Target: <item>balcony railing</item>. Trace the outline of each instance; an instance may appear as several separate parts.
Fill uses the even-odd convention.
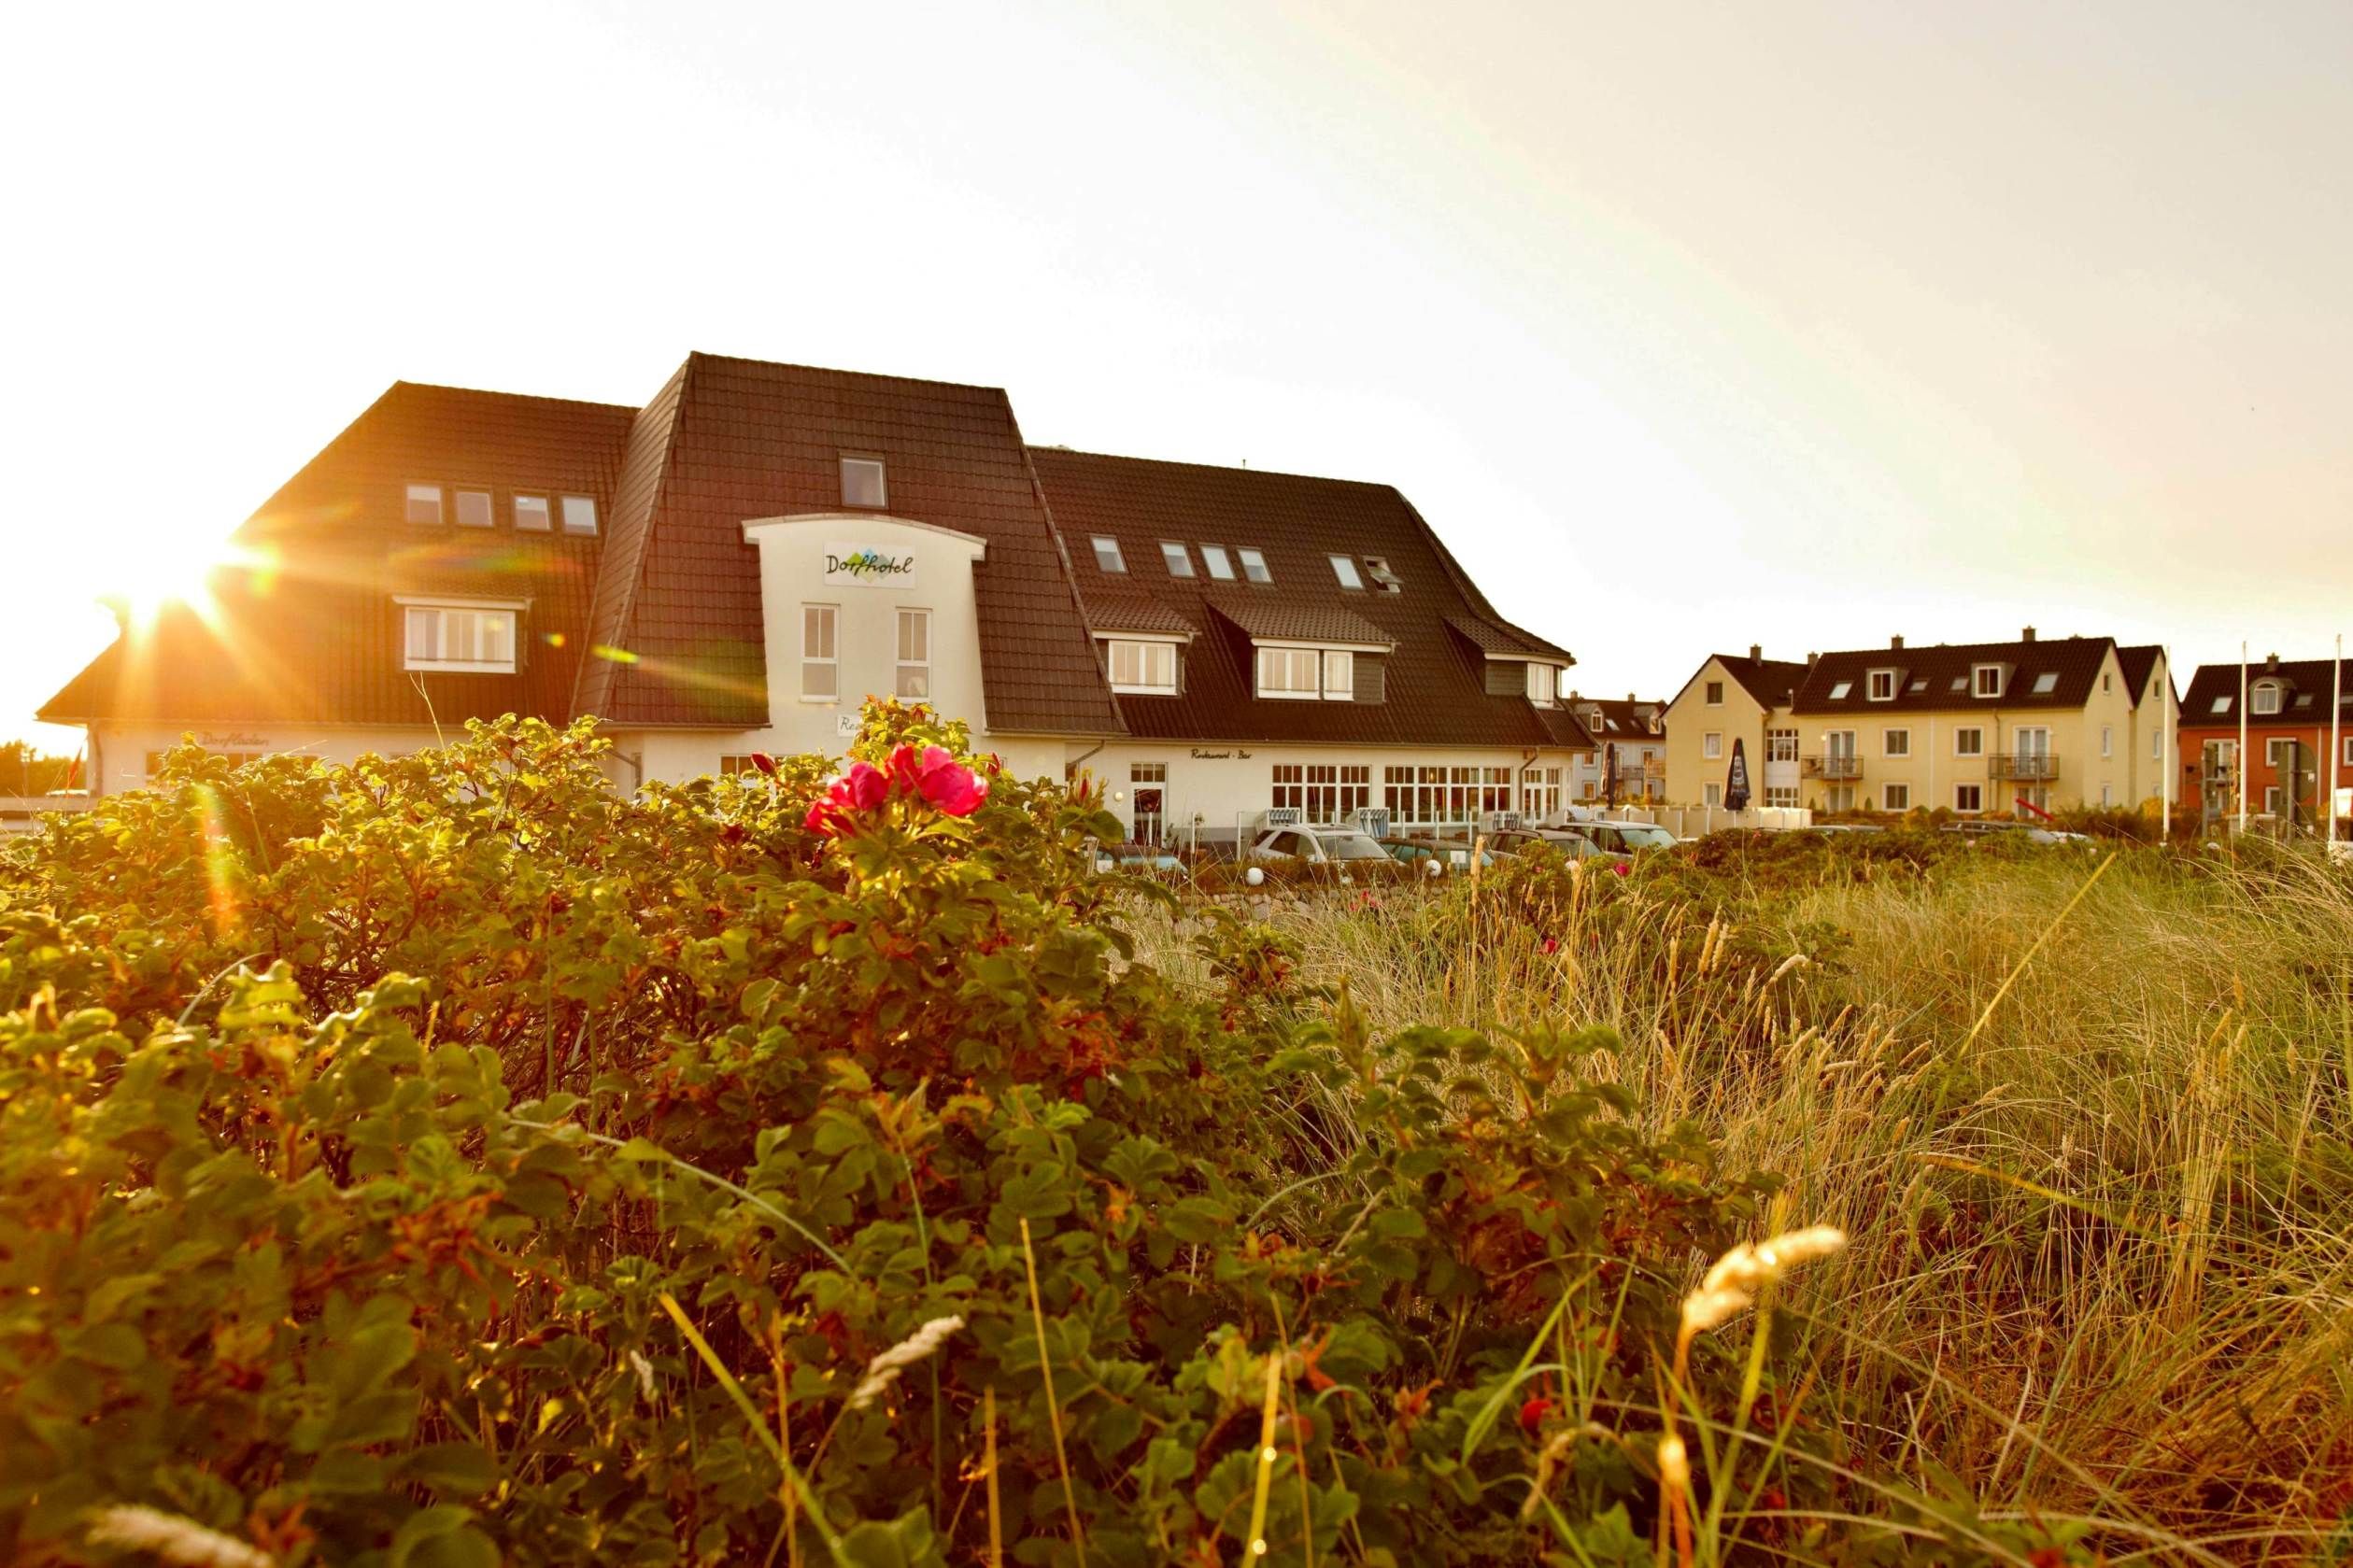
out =
[[[2053,753],[2038,752],[1993,755],[1989,759],[1989,776],[1996,778],[2024,781],[2050,781],[2059,778],[2060,760]]]
[[[1646,780],[1662,781],[1666,778],[1666,766],[1664,758],[1653,757],[1644,759],[1641,765],[1641,777]]]
[[[1858,756],[1839,754],[1805,757],[1803,766],[1805,776],[1828,780],[1857,780],[1862,776],[1863,767],[1862,758]]]

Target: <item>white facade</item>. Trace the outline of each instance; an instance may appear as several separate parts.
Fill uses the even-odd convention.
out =
[[[1517,749],[1381,747],[1121,740],[1097,747],[1072,744],[1069,759],[1103,790],[1106,808],[1122,821],[1129,839],[1180,846],[1226,844],[1252,834],[1269,809],[1296,806],[1308,821],[1350,821],[1355,805],[1389,810],[1392,829],[1455,826],[1482,822],[1492,809],[1517,812],[1529,821],[1560,820],[1569,800],[1569,773],[1578,754],[1566,751],[1524,752]]]
[[[401,756],[430,748],[441,739],[431,727],[241,724],[90,725],[90,786],[94,797],[144,788],[149,781],[151,761],[190,736],[207,752],[239,757],[295,753],[333,763],[349,763],[365,755]],[[462,735],[462,724],[450,727],[453,735]]]

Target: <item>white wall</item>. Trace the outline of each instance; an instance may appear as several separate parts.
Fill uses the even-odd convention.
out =
[[[1198,813],[1201,842],[1231,843],[1242,820],[1254,821],[1273,804],[1273,768],[1279,764],[1363,765],[1369,769],[1369,805],[1384,804],[1384,768],[1401,765],[1508,767],[1513,771],[1515,803],[1518,773],[1524,767],[1562,768],[1564,804],[1573,796],[1572,769],[1576,753],[1545,751],[1530,758],[1515,748],[1415,749],[1220,742],[1205,743],[1117,741],[1086,756],[1081,769],[1104,787],[1107,807],[1133,835],[1136,784],[1130,771],[1136,763],[1163,763],[1168,780],[1163,788],[1166,839],[1190,844]],[[1069,759],[1075,761],[1089,751],[1092,743],[1070,745]]]
[[[92,750],[92,786],[94,795],[108,795],[143,787],[148,784],[147,754],[167,751],[190,734],[206,750],[220,753],[301,754],[345,764],[369,754],[398,757],[435,745],[436,734],[431,727],[377,727],[258,724],[254,725],[212,725],[92,726],[90,732]],[[453,738],[462,735],[462,726],[448,731]]]

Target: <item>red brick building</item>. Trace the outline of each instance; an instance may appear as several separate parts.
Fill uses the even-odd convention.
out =
[[[2241,669],[2236,663],[2199,667],[2180,707],[2179,736],[2184,805],[2215,817],[2234,818],[2239,810],[2237,763],[2243,716],[2247,740],[2246,799],[2249,822],[2285,823],[2292,806],[2294,821],[2307,826],[2320,823],[2324,790],[2353,786],[2353,660],[2343,661],[2343,699],[2333,741],[2338,755],[2332,758],[2332,703],[2337,700],[2336,672],[2330,659],[2286,662],[2275,654],[2245,670],[2246,711],[2241,713]]]

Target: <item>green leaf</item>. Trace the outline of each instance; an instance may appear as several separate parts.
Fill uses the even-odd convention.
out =
[[[498,1468],[489,1455],[475,1445],[455,1442],[431,1444],[411,1451],[403,1461],[403,1472],[406,1479],[421,1484],[444,1498],[472,1498],[489,1491],[498,1481]]]

